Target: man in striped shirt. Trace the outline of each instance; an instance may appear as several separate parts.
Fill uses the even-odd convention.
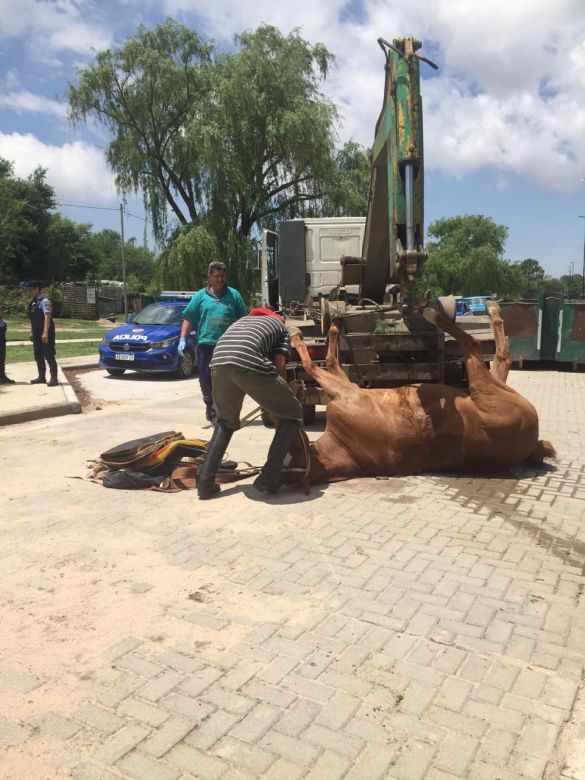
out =
[[[286,364],[290,356],[290,341],[283,317],[268,309],[253,309],[249,314],[231,325],[217,343],[211,364],[214,403],[217,410],[218,420],[203,463],[199,468],[197,490],[200,499],[208,499],[220,491],[215,482],[216,473],[233,433],[240,425],[240,413],[245,395],[249,395],[264,409],[279,420],[266,462],[254,483],[255,489],[276,494],[281,484],[280,475],[285,458],[296,431],[303,421],[302,406],[296,396],[302,383],[295,381],[289,385],[286,381]]]

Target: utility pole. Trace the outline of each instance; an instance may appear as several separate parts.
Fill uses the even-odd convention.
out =
[[[124,201],[120,205],[120,217],[121,249],[122,270],[123,282],[124,315],[125,321],[128,316],[127,287],[126,280],[126,270],[124,246],[125,242],[124,235]]]
[[[582,278],[582,287],[581,296],[585,301],[585,235],[584,233],[583,253],[583,257]],[[579,218],[585,219],[585,215],[579,215]]]
[[[573,277],[575,262],[573,261],[569,264],[568,268],[569,272],[569,277],[568,294],[569,300],[572,296],[573,284]]]

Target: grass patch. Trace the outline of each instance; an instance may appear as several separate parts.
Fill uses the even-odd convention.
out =
[[[82,338],[97,338],[101,339],[105,332],[117,325],[112,323],[102,324],[88,320],[56,318],[55,321],[56,339],[63,340]],[[27,340],[30,332],[30,321],[26,318],[13,318],[7,320],[7,342]]]
[[[82,356],[94,356],[97,362],[99,355],[98,349],[101,337],[94,342],[63,344],[56,345],[57,357],[57,361],[60,358]],[[30,362],[34,361],[34,357],[32,344],[29,346],[11,346],[6,349],[6,364],[10,364],[22,362]]]

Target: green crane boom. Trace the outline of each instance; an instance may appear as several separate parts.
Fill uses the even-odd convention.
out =
[[[409,291],[413,280],[420,275],[428,254],[424,250],[424,182],[422,104],[420,93],[420,60],[425,61],[435,68],[435,64],[415,53],[422,47],[420,41],[411,37],[394,39],[392,45],[381,38],[377,40],[386,58],[384,98],[382,110],[377,122],[372,152],[372,171],[365,234],[361,259],[348,259],[344,264],[343,284],[360,283],[360,296],[381,304],[388,284],[400,284],[402,305],[407,304]]]

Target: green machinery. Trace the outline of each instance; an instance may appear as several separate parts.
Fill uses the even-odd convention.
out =
[[[407,300],[413,278],[419,277],[427,257],[424,247],[424,189],[423,138],[419,64],[422,59],[436,69],[434,64],[416,53],[422,44],[414,38],[400,38],[391,44],[381,39],[377,40],[386,58],[384,97],[383,107],[377,123],[372,151],[372,172],[364,242],[361,259],[349,258],[342,262],[343,269],[342,284],[359,284],[362,296],[379,304],[383,303],[386,288],[391,283],[399,284],[401,297]]]
[[[424,248],[424,174],[422,102],[420,92],[420,63],[424,62],[436,69],[436,65],[419,54],[421,43],[415,37],[395,38],[392,43],[377,39],[385,58],[385,80],[383,106],[377,122],[372,152],[372,170],[364,238],[361,256],[341,258],[341,280],[335,295],[320,298],[321,332],[326,335],[333,317],[340,326],[339,353],[340,364],[351,380],[364,387],[390,387],[413,382],[447,382],[458,386],[465,383],[464,361],[455,343],[422,317],[422,310],[412,298],[413,285],[420,276],[428,255]],[[308,385],[304,400],[307,423],[314,418],[314,405],[326,403],[327,399],[322,389]],[[493,350],[493,336],[486,316],[482,332],[473,334],[483,341],[487,360]],[[317,360],[324,358],[325,338],[316,338],[309,346],[310,355]],[[479,318],[470,318],[477,327]],[[357,288],[359,292],[356,299],[352,292]]]
[[[377,122],[372,152],[372,171],[364,239],[361,257],[343,258],[340,289],[335,301],[322,300],[322,327],[325,332],[333,316],[340,324],[340,361],[349,378],[363,386],[384,387],[411,382],[440,382],[445,380],[444,335],[424,320],[411,298],[412,285],[420,275],[427,257],[424,247],[424,181],[422,103],[420,92],[420,61],[436,66],[418,53],[422,43],[414,38],[395,38],[393,43],[378,39],[385,56],[385,81],[383,107]],[[345,289],[356,284],[359,288],[358,304],[350,304]]]

